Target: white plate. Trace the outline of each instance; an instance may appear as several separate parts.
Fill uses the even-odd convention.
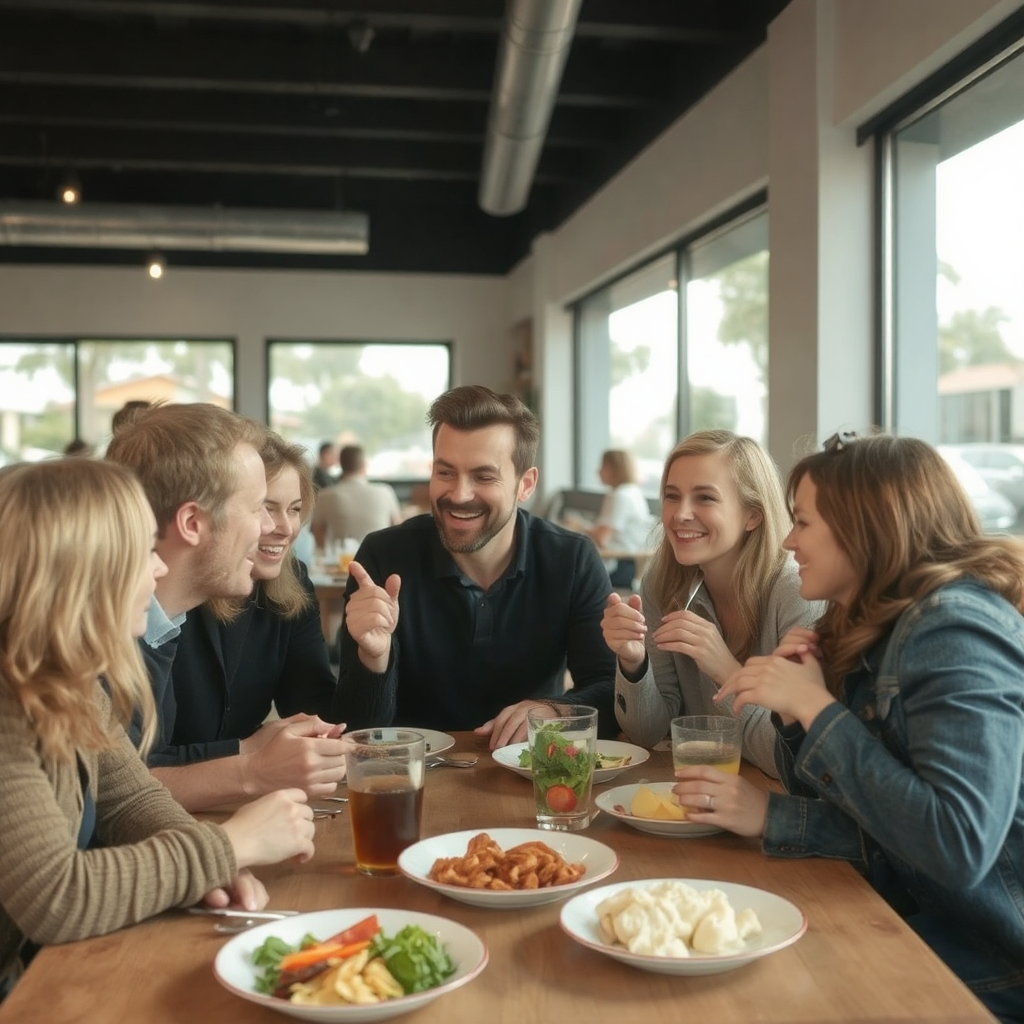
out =
[[[398,866],[401,873],[412,880],[461,902],[494,909],[519,908],[556,902],[609,875],[617,869],[620,860],[614,850],[595,840],[574,833],[522,828],[494,828],[469,830],[447,834],[423,840],[409,847],[399,855]],[[434,881],[427,877],[436,859],[466,855],[468,841],[485,830],[503,850],[531,841],[543,841],[570,863],[584,863],[587,869],[580,879],[572,883],[529,890],[502,890],[472,889]]]
[[[576,895],[561,909],[560,922],[565,933],[582,945],[635,967],[657,973],[680,975],[697,975],[721,973],[735,969],[782,949],[797,941],[806,932],[807,920],[801,910],[788,900],[757,888],[719,881],[684,879],[646,879],[637,881],[614,883]],[[624,947],[607,943],[601,935],[596,907],[606,898],[623,889],[648,887],[662,881],[681,881],[699,890],[716,888],[725,892],[736,911],[752,907],[761,922],[762,933],[747,940],[741,952],[719,955],[694,953],[684,958],[634,954]]]
[[[718,833],[723,831],[720,827],[707,824],[699,824],[687,821],[668,820],[637,817],[628,812],[633,799],[640,787],[640,784],[620,786],[594,795],[594,801],[597,807],[633,827],[648,834],[681,838],[694,838]],[[676,785],[675,781],[643,783],[651,790],[661,793],[668,792]]]
[[[436,754],[447,750],[454,746],[456,742],[455,738],[449,734],[440,731],[412,726],[400,726],[402,728],[419,733],[425,738],[425,754]]]
[[[301,914],[255,927],[234,937],[221,948],[213,962],[216,979],[228,990],[247,1000],[296,1018],[328,1024],[356,1024],[387,1019],[412,1011],[470,981],[482,971],[488,962],[488,950],[476,934],[460,924],[439,916],[403,910],[368,908],[349,908]],[[435,988],[374,1004],[363,1005],[317,1006],[299,1005],[254,991],[257,969],[252,964],[252,952],[270,936],[276,936],[296,945],[306,933],[325,939],[371,915],[376,913],[382,930],[392,935],[408,924],[418,925],[446,946],[457,971],[449,980]]]
[[[622,767],[598,769],[594,773],[594,784],[606,782],[616,777],[621,773],[647,761],[650,755],[646,749],[629,743],[609,740],[598,740],[596,746],[598,752],[613,756],[631,755],[630,763]],[[493,759],[503,767],[507,768],[526,778],[532,778],[532,769],[521,767],[519,763],[519,754],[530,746],[526,741],[501,747],[492,752]]]

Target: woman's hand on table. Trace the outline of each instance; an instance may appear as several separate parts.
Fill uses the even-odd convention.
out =
[[[674,611],[666,614],[660,626],[652,635],[652,640],[659,650],[680,653],[693,659],[702,672],[719,685],[725,682],[740,666],[728,648],[722,635],[713,623],[692,611]]]
[[[214,889],[207,893],[203,900],[204,904],[215,909],[236,908],[251,911],[262,910],[269,903],[269,896],[263,884],[246,869],[242,869],[227,886]]]
[[[617,657],[623,672],[629,675],[635,674],[643,665],[646,659],[645,639],[647,631],[640,595],[632,594],[626,601],[617,593],[613,593],[608,596],[601,623],[602,633],[606,644]]]
[[[827,690],[821,665],[809,649],[795,656],[799,661],[776,655],[752,657],[726,681],[714,698],[716,703],[733,696],[732,712],[737,715],[748,704],[756,705],[778,714],[786,725],[798,720],[806,731],[820,712],[836,700]]]
[[[768,794],[738,775],[723,772],[710,766],[684,768],[675,772],[677,782],[672,791],[686,810],[688,819],[696,824],[715,825],[740,835],[758,837],[763,835],[767,811]]]
[[[310,860],[314,852],[314,836],[313,811],[303,790],[295,788],[278,790],[242,806],[221,826],[227,834],[233,848],[239,869],[262,864],[273,864],[296,856],[300,863]]]

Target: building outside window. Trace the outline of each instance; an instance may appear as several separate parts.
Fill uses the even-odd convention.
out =
[[[38,339],[0,338],[0,460],[37,459],[60,454],[71,440],[78,437],[101,452],[110,436],[112,416],[129,400],[177,402],[206,401],[231,409],[234,404],[234,344],[227,340],[90,338]]]
[[[938,78],[934,95],[910,109],[895,109],[877,132],[880,167],[882,224],[880,261],[883,301],[881,379],[883,425],[897,433],[916,436],[937,444],[961,475],[988,529],[1024,524],[1024,280],[1024,39],[1007,40],[1005,26],[978,45],[978,64],[952,83]],[[992,464],[1008,460],[1018,465],[1012,480]]]
[[[322,442],[360,445],[366,452],[370,477],[387,480],[413,480],[429,478],[432,453],[431,433],[425,418],[432,400],[451,387],[451,351],[448,343],[367,343],[363,342],[272,340],[268,344],[269,425],[288,440],[305,445],[314,455]]]
[[[768,345],[768,220],[763,204],[696,237],[584,298],[575,307],[577,440],[576,447],[576,486],[598,490],[597,474],[603,449],[628,449],[637,460],[643,488],[656,496],[664,457],[679,439],[694,430],[721,427],[766,441]]]

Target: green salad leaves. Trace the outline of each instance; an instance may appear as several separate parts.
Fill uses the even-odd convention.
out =
[[[416,925],[408,925],[390,938],[381,930],[371,944],[371,956],[381,956],[391,974],[402,986],[406,994],[422,991],[439,986],[454,973],[455,967],[445,948],[434,937]]]

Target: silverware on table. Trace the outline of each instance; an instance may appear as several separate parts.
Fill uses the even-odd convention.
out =
[[[187,909],[188,913],[193,915],[260,920],[276,920],[298,915],[300,911],[290,910],[249,911],[234,909],[195,906]]]
[[[477,755],[470,755],[469,757],[459,758],[450,757],[440,754],[434,754],[427,757],[425,761],[425,769],[430,769],[441,766],[445,766],[459,768],[468,768],[473,766],[477,763],[479,759]]]

